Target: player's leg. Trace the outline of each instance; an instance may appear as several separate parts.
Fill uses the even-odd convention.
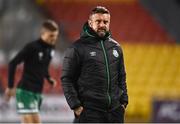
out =
[[[41,119],[39,113],[34,113],[33,115],[32,113],[33,122],[36,123],[41,123]],[[42,103],[42,96],[41,95],[37,95],[35,96],[36,98],[37,103],[38,103],[36,107],[37,107],[39,111]]]
[[[33,123],[33,119],[32,119],[31,115],[27,114],[22,114],[21,117],[21,123],[24,124],[29,123]]]
[[[21,123],[25,124],[28,123],[41,123],[40,117],[38,113],[33,113],[35,114],[22,114],[21,117]]]
[[[40,115],[37,113],[33,114],[32,115],[33,123],[41,123]]]
[[[32,92],[27,91],[22,89],[17,89],[16,92],[16,96],[17,110],[20,115],[21,113],[22,123],[40,123],[39,109],[41,102],[41,96],[40,94],[36,94]]]

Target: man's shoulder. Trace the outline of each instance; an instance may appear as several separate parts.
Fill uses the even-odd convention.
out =
[[[84,47],[83,42],[82,44],[82,39],[78,39],[76,40],[68,47],[66,51],[75,51],[79,53],[83,53]]]
[[[37,41],[31,41],[27,43],[26,43],[23,48],[24,50],[29,51],[35,51],[33,50],[38,49],[38,45]]]
[[[76,40],[72,43],[71,47],[77,48],[82,47],[83,41],[81,38]]]
[[[119,47],[121,47],[120,43],[114,39],[113,38],[109,38],[109,41],[113,44]]]
[[[33,47],[31,46],[36,46],[37,45],[37,41],[31,41],[27,43],[26,46]]]

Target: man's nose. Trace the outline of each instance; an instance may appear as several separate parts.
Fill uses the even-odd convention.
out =
[[[103,21],[101,21],[99,25],[101,27],[105,27],[105,25]]]

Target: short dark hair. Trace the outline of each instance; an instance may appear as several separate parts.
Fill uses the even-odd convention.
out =
[[[109,10],[105,7],[101,6],[97,6],[93,9],[92,10],[90,15],[96,14],[97,13],[106,14],[110,14]]]
[[[47,20],[43,22],[42,27],[48,30],[53,31],[57,31],[58,29],[58,25],[55,21],[51,20]]]

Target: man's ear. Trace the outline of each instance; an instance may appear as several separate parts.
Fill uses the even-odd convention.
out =
[[[91,28],[92,26],[92,22],[89,18],[88,23],[88,24]]]

